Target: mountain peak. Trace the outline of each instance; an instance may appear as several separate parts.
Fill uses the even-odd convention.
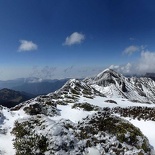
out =
[[[108,75],[109,76],[120,77],[122,75],[113,70],[109,68],[108,68],[99,73],[96,77],[100,78],[106,75],[107,76]]]
[[[134,77],[130,77],[132,78],[126,77],[124,76],[111,69],[106,69],[94,77],[92,78],[86,79],[87,84],[91,85],[91,86],[99,91],[109,97],[115,96],[116,97],[126,98],[132,100],[136,100],[142,102],[147,102],[151,103],[155,101],[154,98],[155,92],[154,94],[155,88],[155,82],[149,78],[145,78],[141,77],[142,78]]]
[[[109,69],[106,69],[104,70],[94,77],[89,79],[86,79],[85,81],[90,84],[96,84],[100,86],[104,86],[104,87],[108,86],[112,84],[115,84],[119,82],[119,84],[122,80],[122,79],[126,78],[124,76],[111,69],[107,68]]]

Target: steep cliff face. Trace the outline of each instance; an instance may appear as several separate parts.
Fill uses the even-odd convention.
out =
[[[126,98],[131,100],[143,102],[148,102],[152,103],[155,102],[155,83],[152,79],[143,77],[140,78],[134,77],[129,78],[122,75],[110,69],[107,69],[105,70],[94,77],[89,79],[85,79],[84,81],[85,81],[94,88],[107,96],[111,97],[113,96],[122,98]]]

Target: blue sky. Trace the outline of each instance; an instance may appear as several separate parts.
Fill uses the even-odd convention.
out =
[[[75,77],[79,78],[96,74],[107,67],[113,68],[125,74],[135,74],[133,73],[144,74],[147,72],[155,72],[155,21],[155,0],[145,0],[76,0],[15,0],[0,0],[0,79],[4,80],[16,78],[34,76],[42,78],[56,78]]]

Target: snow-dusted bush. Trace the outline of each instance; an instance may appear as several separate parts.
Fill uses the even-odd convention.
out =
[[[140,130],[131,124],[129,122],[114,116],[110,115],[110,112],[100,111],[92,115],[88,116],[81,121],[76,124],[68,120],[63,119],[56,121],[52,120],[48,117],[44,115],[36,115],[32,116],[27,119],[16,122],[12,132],[15,135],[14,146],[16,150],[16,155],[28,155],[26,154],[33,155],[47,155],[51,154],[66,155],[82,155],[89,152],[90,148],[94,147],[96,149],[102,154],[128,155],[125,153],[138,155],[150,154],[150,147],[147,138],[142,134]]]
[[[84,103],[76,103],[71,107],[74,108],[78,108],[82,109],[86,111],[97,111],[102,108],[99,108],[101,107],[95,106],[86,102]]]
[[[153,107],[142,107],[138,106],[140,107],[128,107],[126,108],[116,107],[112,109],[109,109],[109,112],[112,113],[117,113],[124,117],[132,117],[130,118],[141,120],[141,119],[144,120],[150,120],[155,121],[155,108]]]
[[[112,153],[120,155],[124,155],[126,151],[126,153],[133,154],[133,152],[137,153],[137,154],[141,152],[143,154],[149,154],[150,152],[150,148],[149,143],[147,139],[138,128],[137,128],[133,125],[127,121],[115,116],[112,116],[109,112],[101,111],[91,116],[86,117],[83,121],[78,123],[79,133],[79,138],[81,139],[85,139],[86,141],[86,146],[89,147],[97,146],[102,154],[111,153]]]
[[[34,102],[34,103],[27,105],[22,109],[27,113],[27,114],[32,115],[42,114],[50,116],[59,115],[59,113],[56,107],[57,106],[50,105],[52,104],[47,104],[47,102],[42,103],[38,102]]]

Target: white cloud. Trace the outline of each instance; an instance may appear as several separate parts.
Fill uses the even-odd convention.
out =
[[[111,65],[109,68],[114,70],[118,72],[126,75],[127,74],[134,74],[132,71],[131,73],[133,66],[131,63],[128,63],[124,65],[119,65],[121,66],[117,65]]]
[[[152,72],[155,73],[155,52],[153,52],[146,50],[142,50],[141,53],[140,57],[136,62],[132,63],[128,63],[124,65],[111,65],[109,68],[116,70],[116,71],[121,73],[123,74],[134,75],[132,74],[140,75],[144,75],[144,74]]]
[[[140,50],[140,47],[132,45],[124,49],[123,53],[129,55],[131,55],[136,52]]]
[[[31,41],[23,40],[18,41],[20,42],[20,47],[19,45],[18,51],[22,52],[27,51],[37,50],[38,47],[37,44],[36,44]]]
[[[81,33],[75,32],[73,33],[65,39],[65,43],[64,41],[63,45],[68,45],[71,46],[69,45],[79,44],[83,41],[85,40],[85,35]]]
[[[147,72],[155,72],[155,52],[151,52],[147,50],[148,51],[143,51],[141,52],[141,56],[139,61],[137,65],[137,69],[139,73],[144,74]]]

